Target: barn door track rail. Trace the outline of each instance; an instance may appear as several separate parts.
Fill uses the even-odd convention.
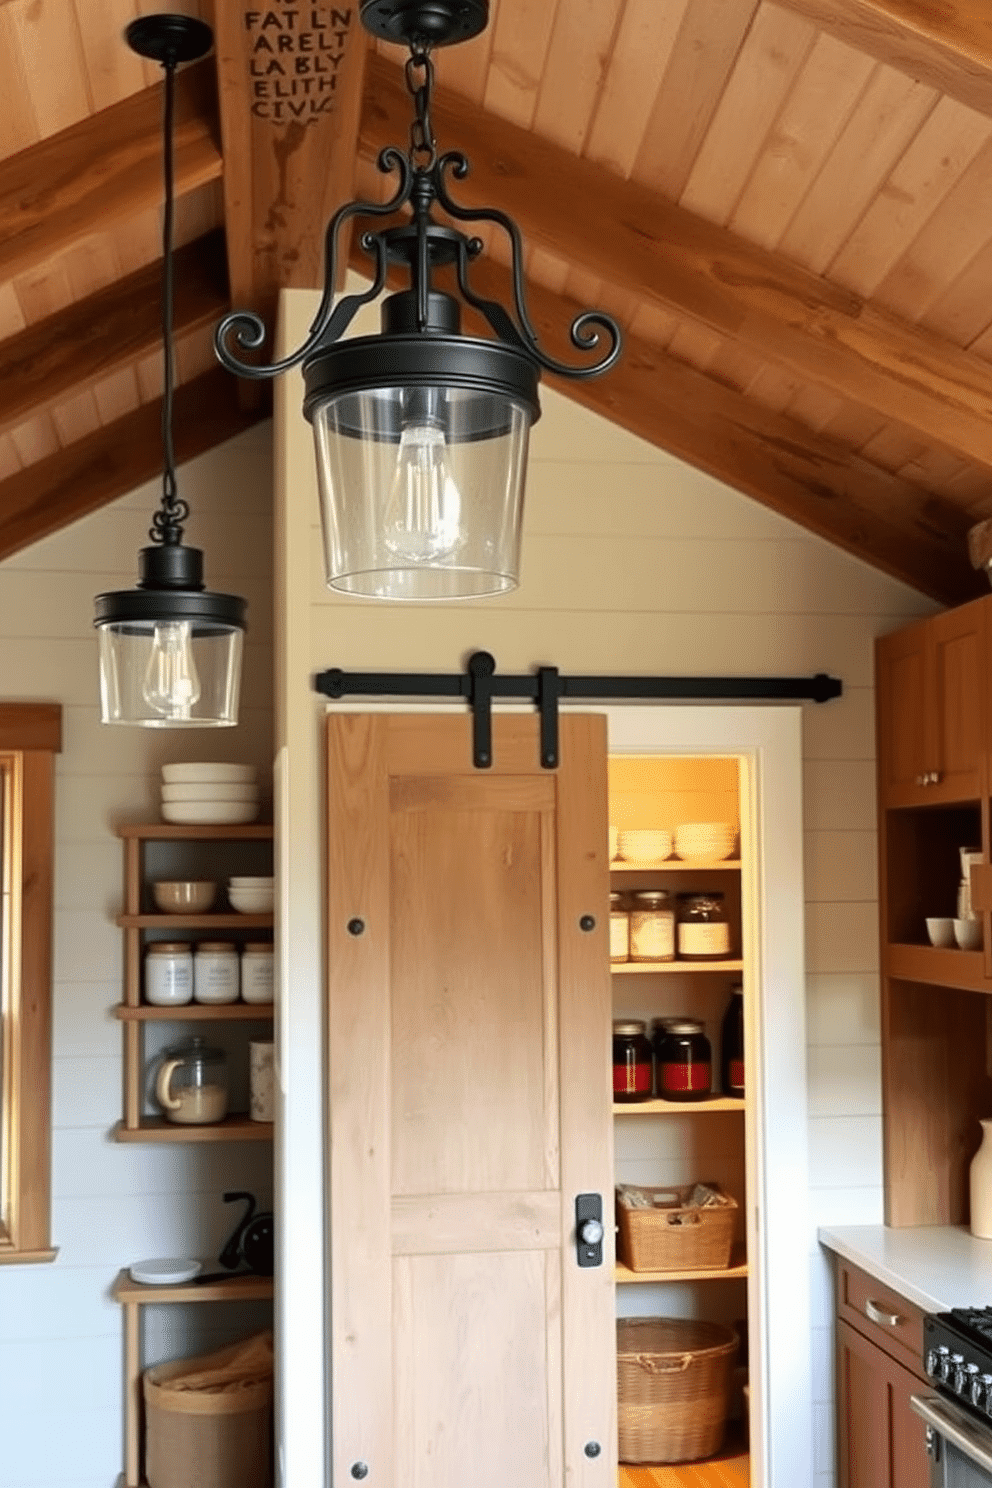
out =
[[[821,704],[842,695],[842,681],[823,673],[808,677],[732,677],[562,676],[556,667],[542,666],[527,675],[496,675],[496,661],[490,653],[479,651],[470,656],[464,674],[349,672],[334,668],[318,673],[313,683],[316,691],[334,701],[348,696],[465,698],[473,713],[473,763],[478,769],[492,766],[492,704],[495,699],[534,701],[540,715],[540,764],[550,770],[559,764],[558,708],[561,700],[636,701],[813,701]]]

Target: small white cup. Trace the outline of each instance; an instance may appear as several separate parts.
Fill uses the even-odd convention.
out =
[[[950,947],[955,943],[955,926],[957,922],[952,917],[935,917],[926,919],[926,928],[930,942],[933,946],[945,948]]]
[[[275,1080],[274,1043],[270,1041],[249,1041],[250,1104],[249,1109],[250,1120],[262,1122],[272,1122],[275,1118]]]
[[[983,943],[982,920],[962,919],[955,918],[953,922],[954,938],[959,948],[972,951],[981,949]]]

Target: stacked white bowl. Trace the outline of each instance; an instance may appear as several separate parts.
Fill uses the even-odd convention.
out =
[[[253,821],[259,813],[259,795],[254,765],[205,762],[187,762],[162,765],[162,817],[167,822],[186,824],[239,824]]]
[[[252,914],[266,914],[272,912],[274,905],[274,877],[248,876],[237,876],[229,878],[227,887],[228,897],[232,908],[241,913]]]
[[[723,822],[684,823],[675,829],[675,853],[680,859],[691,862],[719,861],[730,857],[736,844],[737,828],[735,823]]]

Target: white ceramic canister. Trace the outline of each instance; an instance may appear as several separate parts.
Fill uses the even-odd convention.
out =
[[[239,959],[235,945],[231,942],[205,941],[197,945],[194,958],[193,995],[196,1002],[204,1004],[225,1004],[237,1001],[239,993]]]
[[[982,1119],[980,1123],[982,1130],[981,1144],[971,1162],[969,1173],[970,1203],[970,1228],[972,1235],[984,1239],[992,1239],[992,1120]]]
[[[274,965],[273,944],[266,942],[247,942],[243,948],[241,962],[241,996],[244,1002],[258,1004],[272,1002],[274,997]]]
[[[162,942],[149,943],[146,951],[144,966],[145,975],[144,980],[145,1001],[157,1006],[178,1006],[188,1004],[193,999],[193,954],[191,944],[184,942]]]

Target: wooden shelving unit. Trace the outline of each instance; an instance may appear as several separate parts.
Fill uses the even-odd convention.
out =
[[[243,1022],[273,1022],[273,1005],[240,1003],[211,1006],[192,1003],[176,1007],[156,1007],[142,1002],[142,958],[147,938],[156,932],[174,935],[178,932],[247,932],[273,929],[273,916],[235,913],[180,915],[149,912],[146,901],[145,849],[148,843],[243,843],[272,841],[272,825],[256,823],[237,825],[124,824],[118,831],[124,843],[124,909],[116,921],[124,933],[123,1001],[114,1011],[122,1025],[124,1044],[124,1119],[113,1129],[113,1139],[122,1142],[206,1142],[255,1141],[271,1139],[271,1124],[250,1121],[247,1116],[233,1114],[217,1125],[179,1125],[144,1113],[143,1028],[148,1024],[168,1022],[188,1024]]]
[[[661,873],[677,873],[685,875],[691,875],[698,872],[712,872],[739,871],[741,867],[741,860],[737,858],[708,861],[701,863],[675,859],[667,859],[652,863],[635,863],[617,859],[612,860],[610,864],[611,874],[626,874],[647,873],[654,875]]]
[[[112,1284],[110,1296],[122,1306],[124,1313],[125,1443],[125,1488],[145,1488],[141,1475],[142,1417],[141,1308],[148,1305],[204,1304],[222,1302],[245,1302],[271,1299],[275,1290],[272,1278],[249,1275],[237,1275],[204,1284],[189,1283],[169,1286],[150,1286],[133,1282],[127,1270],[122,1270]]]

